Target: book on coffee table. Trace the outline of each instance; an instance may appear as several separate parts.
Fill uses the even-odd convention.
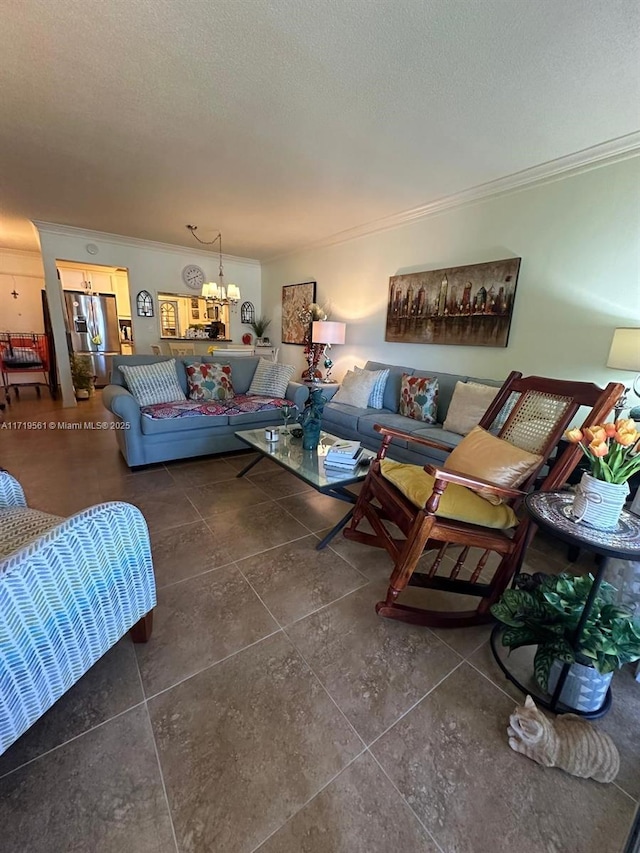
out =
[[[354,471],[358,466],[361,460],[363,453],[363,448],[359,447],[353,456],[341,455],[332,456],[329,452],[324,459],[324,466],[326,470],[349,472]]]
[[[356,459],[361,455],[362,451],[361,443],[358,441],[343,441],[334,443],[328,450],[325,459],[340,462],[348,461]]]

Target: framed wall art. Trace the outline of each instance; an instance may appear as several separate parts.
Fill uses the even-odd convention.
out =
[[[282,335],[281,339],[283,344],[305,345],[305,334],[308,330],[308,325],[300,315],[310,304],[315,302],[316,290],[316,281],[311,281],[297,284],[282,286]]]
[[[468,346],[507,347],[521,258],[510,258],[484,263],[394,276],[390,277],[385,340],[391,342]]]

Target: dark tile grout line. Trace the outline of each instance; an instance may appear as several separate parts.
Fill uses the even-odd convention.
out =
[[[150,714],[146,697],[143,702],[145,710],[146,717],[153,744],[162,788],[174,842],[176,853],[180,853],[174,822],[167,791],[154,729]],[[144,686],[138,661],[138,657],[134,650],[134,655],[138,677],[143,696],[145,696]]]
[[[252,848],[249,853],[257,853],[262,846],[288,824],[305,808],[355,762],[368,751],[365,746],[360,752],[351,759],[335,774],[313,794],[293,813],[279,826],[263,839],[259,843],[256,847]]]
[[[391,785],[407,808],[417,821],[420,826],[422,827],[428,838],[434,845],[440,853],[446,853],[443,849],[419,816],[409,803],[405,797],[388,774],[385,769],[375,755],[367,747],[367,752]]]
[[[185,676],[168,686],[154,693],[147,695],[143,688],[143,693],[147,702],[148,702],[168,692],[174,688],[210,669],[214,668],[250,648],[282,632],[282,628],[278,627],[277,629],[265,635],[243,647],[232,652],[220,659],[212,662]]]
[[[488,681],[494,687],[507,697],[513,702],[516,703],[517,701],[506,689],[495,681],[491,676],[484,672],[469,659],[465,657],[465,662],[469,664],[476,672]],[[488,643],[487,639],[484,643]],[[483,643],[479,648],[485,644]],[[523,702],[524,700],[524,693],[523,695]]]
[[[473,647],[473,649],[462,654],[461,652],[448,643],[446,639],[435,633],[435,632],[432,628],[427,629],[450,649],[455,652],[466,660],[472,655],[476,653],[484,644],[488,642],[488,638],[479,641],[477,645]],[[487,627],[489,627],[489,623]]]
[[[90,733],[134,709],[140,707],[145,704],[144,691],[142,692],[143,698],[141,700],[106,719],[77,734],[30,759],[3,774],[0,774],[0,779],[3,779],[23,768],[69,744]]]
[[[239,567],[239,570],[243,577],[277,625],[279,625],[280,629],[288,641],[299,656],[325,693],[349,726],[361,742],[366,749],[366,744],[353,725],[348,719],[343,711],[339,707],[315,671],[295,644],[279,621],[272,612]]]
[[[392,723],[388,726],[367,745],[367,749],[370,749],[385,735],[420,704],[460,667],[466,662],[461,658],[450,671],[441,678],[407,709]]]
[[[260,843],[251,853],[256,853],[263,844],[289,822],[355,761],[363,754],[368,753],[380,768],[407,807],[431,840],[435,843],[438,850],[442,852],[440,847],[407,801],[389,777],[369,748],[389,731],[460,667],[464,662],[463,658],[444,676],[368,745],[364,739],[355,728],[307,659],[287,633],[286,628],[282,628],[283,632],[291,644],[341,715],[359,739],[364,745],[364,749],[350,761],[333,777],[302,805],[279,827],[264,839]]]

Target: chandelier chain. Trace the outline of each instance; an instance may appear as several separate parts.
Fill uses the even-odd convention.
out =
[[[219,239],[220,243],[220,250],[222,253],[221,235],[220,231],[213,240],[207,241],[200,238],[198,236],[195,232],[197,231],[197,226],[188,224],[187,223],[186,227],[191,233],[196,240],[200,243],[204,245],[211,245],[215,244]]]

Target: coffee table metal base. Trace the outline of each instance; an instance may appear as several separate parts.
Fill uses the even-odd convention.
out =
[[[349,523],[353,514],[353,507],[345,515],[324,537],[316,547],[316,550],[323,550],[339,532]],[[319,493],[352,504],[356,503],[358,497],[341,486],[335,486],[321,490],[318,489]],[[264,458],[271,458],[266,454],[258,452],[255,458],[242,469],[236,476],[236,478],[242,478],[255,466]]]

